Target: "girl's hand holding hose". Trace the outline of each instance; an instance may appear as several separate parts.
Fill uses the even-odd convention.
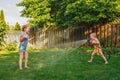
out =
[[[29,41],[35,38],[36,37],[33,37],[29,39]]]

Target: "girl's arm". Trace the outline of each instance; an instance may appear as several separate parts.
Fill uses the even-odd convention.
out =
[[[88,41],[90,42],[91,45],[93,40]]]
[[[25,41],[23,40],[29,37],[24,35],[22,33],[20,36],[20,42],[21,42]]]
[[[90,43],[94,45],[99,45],[100,44],[98,40],[94,40]]]
[[[29,38],[29,42],[30,41],[36,37],[31,37],[33,38]]]
[[[21,35],[20,38],[20,42],[23,42],[25,38]]]

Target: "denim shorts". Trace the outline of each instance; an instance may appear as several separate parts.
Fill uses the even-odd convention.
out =
[[[20,52],[26,52],[26,46],[22,45],[21,43],[19,47]]]

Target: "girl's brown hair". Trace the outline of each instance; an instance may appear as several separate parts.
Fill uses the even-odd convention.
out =
[[[23,25],[22,27],[22,31],[24,31],[28,26],[27,25]]]

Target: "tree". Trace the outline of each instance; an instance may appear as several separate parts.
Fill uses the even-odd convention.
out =
[[[40,25],[38,26],[43,27],[45,25],[50,25],[51,23],[50,9],[52,8],[49,7],[50,5],[48,1],[50,0],[24,0],[20,3],[16,5],[21,6],[23,6],[27,9],[25,9],[21,12],[22,14],[22,16],[26,17],[31,18],[29,21],[32,26],[35,25]]]
[[[82,24],[80,23],[89,24],[96,24],[109,22],[120,16],[120,1],[118,0],[23,0],[23,1],[17,4],[17,6],[24,6],[25,8],[21,11],[22,15],[22,16],[27,17],[32,19],[28,22],[33,25],[37,24],[41,27],[46,26],[54,26],[67,27],[71,26],[75,24]]]
[[[1,23],[4,23],[1,25],[5,25],[3,27],[7,26],[6,25],[6,23],[4,17],[4,13],[2,9],[0,12],[0,19]]]
[[[4,21],[5,21],[4,17],[4,13],[2,9],[0,12],[0,19]]]
[[[10,30],[10,26],[8,25],[6,25],[5,28],[5,30]]]
[[[4,25],[3,22],[0,21],[0,46],[3,45],[4,38],[5,34],[5,28],[2,26]]]
[[[21,29],[20,25],[17,21],[14,27],[14,30],[21,30]]]
[[[112,21],[113,20],[119,16],[120,16],[120,7],[119,9],[117,8],[119,5],[118,1],[116,0],[106,0],[108,1],[104,0],[73,0],[75,1],[71,0],[65,0],[62,4],[61,2],[61,7],[59,12],[60,13],[56,15],[56,22],[58,26],[70,26],[76,24],[84,24],[82,23],[87,24],[93,25],[96,24],[101,24]]]
[[[5,30],[6,22],[4,21],[5,19],[4,18],[4,14],[2,9],[0,12],[0,46],[4,44],[3,43],[5,35]]]

